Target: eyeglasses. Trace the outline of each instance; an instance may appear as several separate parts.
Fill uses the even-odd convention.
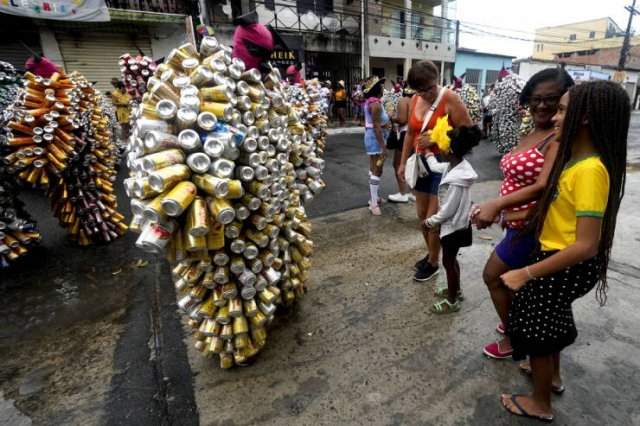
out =
[[[544,103],[548,106],[557,106],[562,96],[563,95],[551,95],[549,96],[543,96],[545,97],[537,96],[531,97],[529,100],[529,104],[532,106],[537,106],[543,103]]]

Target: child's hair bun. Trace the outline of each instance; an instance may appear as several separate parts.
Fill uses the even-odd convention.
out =
[[[482,137],[482,133],[480,129],[476,124],[472,126],[462,126],[448,132],[451,142],[450,148],[453,154],[457,156],[462,157],[470,152],[472,148],[478,145]]]

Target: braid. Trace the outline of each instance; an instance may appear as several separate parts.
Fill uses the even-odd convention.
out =
[[[535,210],[531,226],[539,238],[549,208],[555,196],[560,176],[571,157],[572,142],[586,118],[593,144],[609,174],[610,184],[607,205],[603,219],[597,261],[597,272],[599,279],[596,289],[596,297],[602,306],[606,303],[607,281],[607,272],[616,224],[616,219],[624,192],[626,175],[627,139],[630,116],[630,100],[625,90],[618,84],[606,81],[583,83],[570,89],[569,102],[565,118],[557,157],[549,179],[549,184]]]

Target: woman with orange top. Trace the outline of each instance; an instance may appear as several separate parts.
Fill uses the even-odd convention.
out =
[[[399,179],[404,182],[405,178],[404,174],[406,162],[412,152],[423,153],[428,149],[435,152],[428,133],[435,125],[439,118],[447,116],[450,124],[454,128],[473,125],[472,121],[466,108],[458,96],[452,91],[438,85],[439,77],[438,69],[433,62],[425,60],[419,62],[412,67],[408,74],[408,85],[416,91],[411,101],[408,126],[400,164],[397,171]],[[437,194],[442,174],[430,172],[427,176],[419,178],[414,189],[418,219],[422,222],[428,217],[436,213],[439,207]],[[438,229],[422,230],[429,253],[415,264],[415,270],[414,281],[426,281],[438,273],[440,246]],[[432,107],[434,110],[428,123],[422,132],[423,122],[427,113]]]

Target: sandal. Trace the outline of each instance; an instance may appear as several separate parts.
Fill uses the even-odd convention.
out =
[[[562,395],[565,391],[566,390],[565,386],[561,384],[557,385],[552,383],[552,387],[551,390],[554,394],[558,395]],[[530,365],[529,364],[521,363],[520,365],[519,363],[519,368],[522,373],[528,376],[532,376],[532,370]]]
[[[506,405],[501,396],[501,404],[509,413],[514,415],[537,420],[547,423],[551,423],[555,417],[552,415],[548,416],[540,415],[536,415],[530,414],[526,411],[523,408],[517,401],[516,398],[520,396],[527,396],[525,395],[521,395],[515,394],[510,396],[510,399],[513,404],[520,412],[520,413],[515,412]]]
[[[438,297],[445,298],[448,296],[448,288],[446,287],[439,287],[434,291],[434,295]],[[460,291],[459,289],[456,299],[458,301],[462,301],[464,300],[464,296],[461,289]]]
[[[461,303],[458,301],[452,304],[446,299],[442,299],[441,301],[434,303],[431,308],[431,312],[435,314],[446,314],[456,312],[461,309]]]

